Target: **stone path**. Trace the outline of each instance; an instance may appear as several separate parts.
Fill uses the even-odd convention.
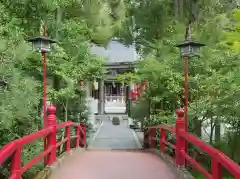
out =
[[[132,129],[128,128],[127,121],[128,120],[122,120],[120,123],[120,125],[112,125],[112,122],[109,120],[104,120],[101,128],[95,139],[89,144],[88,149],[138,149],[139,147],[137,144],[136,138],[135,138],[133,134]]]

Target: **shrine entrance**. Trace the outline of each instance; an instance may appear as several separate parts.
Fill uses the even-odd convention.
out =
[[[104,93],[105,102],[104,109],[105,113],[126,113],[126,98],[125,85],[118,82],[112,81],[105,81],[104,83],[104,87],[105,95]]]
[[[95,97],[96,102],[95,106],[97,106],[97,115],[102,116],[109,113],[121,114],[124,113],[129,113],[130,109],[130,99],[128,99],[129,93],[130,92],[129,87],[120,83],[116,80],[117,75],[132,72],[134,72],[135,65],[141,57],[137,53],[133,45],[128,45],[122,44],[118,38],[112,38],[108,43],[106,47],[94,44],[91,44],[91,54],[97,56],[104,57],[107,61],[105,65],[106,71],[105,75],[102,79],[98,79],[99,84],[98,86],[98,90],[95,90]]]

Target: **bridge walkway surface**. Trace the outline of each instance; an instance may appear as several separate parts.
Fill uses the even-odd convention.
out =
[[[71,155],[67,157],[57,169],[53,171],[49,178],[50,179],[120,179],[175,179],[179,178],[168,164],[167,164],[158,156],[147,152],[141,149],[136,134],[127,125],[127,121],[123,120],[119,126],[113,126],[110,120],[104,120],[100,129],[86,150],[77,150]]]
[[[120,125],[113,125],[111,121],[111,120],[106,119],[108,120],[103,120],[103,122],[99,130],[96,135],[90,143],[88,147],[88,149],[136,149],[141,148],[141,145],[135,133],[132,129],[128,128],[128,121],[126,120],[121,120]]]

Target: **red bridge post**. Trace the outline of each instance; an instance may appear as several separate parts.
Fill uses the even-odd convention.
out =
[[[13,156],[11,163],[11,175],[15,174],[15,179],[21,179],[21,171],[20,173],[21,165],[21,152],[22,148],[23,147],[19,146],[14,153]]]
[[[157,132],[156,134],[157,131],[156,128],[151,128],[149,132],[150,132],[150,148],[156,148],[157,143],[156,136]]]
[[[83,123],[81,123],[80,126],[81,126],[81,130],[80,135],[81,133],[80,141],[81,139],[80,146],[81,147],[86,147],[86,125]]]
[[[79,147],[80,143],[80,130],[81,132],[80,128],[81,130],[80,126],[77,126],[76,129],[76,137],[77,135],[76,140],[76,147]]]
[[[144,148],[147,149],[149,148],[149,135],[148,131],[149,131],[146,127],[144,130]]]
[[[46,151],[47,150],[51,147],[52,148],[50,153],[49,154],[47,158],[47,165],[52,165],[56,160],[56,115],[55,117],[56,107],[52,105],[48,107],[48,110],[49,114],[47,119],[48,121],[48,126],[53,128],[53,131],[49,134],[47,143],[47,147]]]
[[[69,152],[71,148],[71,139],[70,132],[71,130],[70,125],[68,126],[66,126],[65,131],[65,137],[67,138],[65,150],[67,151],[65,152]]]
[[[166,150],[166,143],[165,145],[166,139],[166,131],[165,130],[161,128],[160,131],[160,149],[163,154]]]
[[[222,179],[222,167],[220,163],[219,163],[216,154],[212,159],[212,175],[214,179]]]
[[[184,166],[185,162],[185,159],[181,153],[181,151],[185,151],[185,142],[184,138],[182,138],[180,134],[181,132],[185,132],[186,131],[185,128],[185,122],[183,117],[184,115],[184,110],[182,109],[178,109],[176,112],[177,116],[176,123],[176,152],[175,150],[176,154],[176,164],[180,166]]]

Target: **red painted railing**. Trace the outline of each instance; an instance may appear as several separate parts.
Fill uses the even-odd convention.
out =
[[[9,158],[11,158],[11,162],[10,177],[9,179],[21,179],[22,174],[30,168],[37,163],[43,158],[45,158],[45,165],[52,165],[56,160],[57,148],[65,143],[65,150],[66,152],[70,151],[70,144],[72,138],[76,138],[76,147],[86,147],[86,127],[83,123],[80,125],[69,121],[61,124],[56,124],[56,118],[55,114],[56,108],[53,106],[49,106],[48,109],[49,114],[48,117],[48,127],[36,132],[11,142],[4,146],[0,151],[0,166]],[[41,138],[47,138],[47,145],[43,152],[42,152],[36,156],[30,161],[22,166],[21,157],[22,150],[25,145],[40,139]],[[65,137],[62,141],[58,142],[56,138],[57,134],[58,133],[56,132],[65,127]],[[75,127],[76,135],[74,136],[70,136],[71,127]]]
[[[183,118],[184,114],[184,110],[177,110],[177,117],[175,126],[169,126],[164,124],[150,127],[145,130],[144,137],[144,148],[155,148],[157,144],[156,136],[158,128],[160,131],[160,152],[166,152],[166,147],[170,147],[170,148],[174,149],[175,153],[175,158],[174,156],[175,161],[178,166],[184,167],[186,162],[196,169],[201,173],[208,179],[223,179],[222,172],[224,167],[235,179],[240,179],[240,166],[233,161],[223,153],[209,145],[203,141],[192,135],[185,130],[185,123]],[[208,154],[211,160],[211,172],[209,172],[202,167],[199,163],[186,152],[186,142],[192,144],[203,151]],[[173,144],[167,141],[166,136],[166,132],[169,132],[175,135],[177,143]]]

